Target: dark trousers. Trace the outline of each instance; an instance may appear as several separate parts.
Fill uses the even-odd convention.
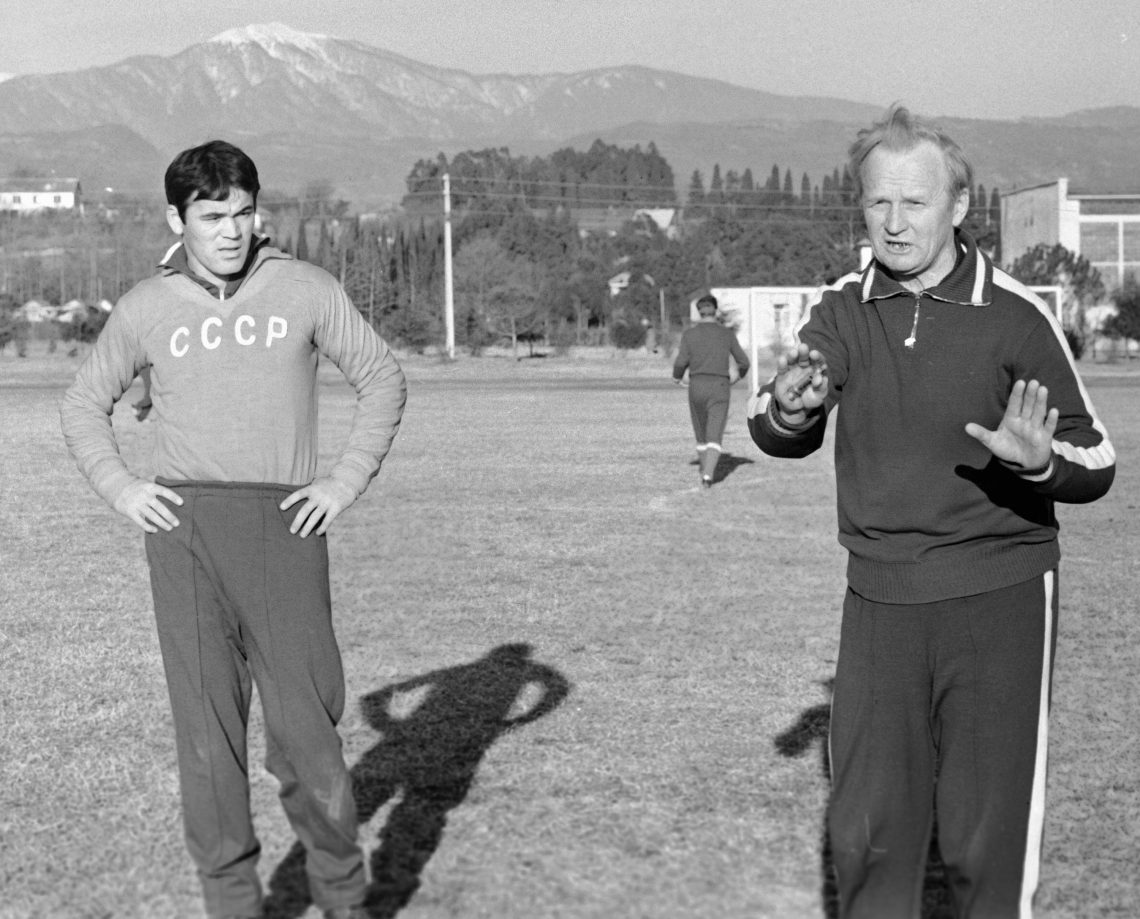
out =
[[[1048,712],[1057,615],[1056,571],[1037,579],[981,595],[919,605],[892,605],[869,602],[849,590],[845,600],[830,733],[832,792],[828,820],[842,919],[917,919],[935,810],[937,814],[938,842],[958,916],[973,919],[1012,919],[1029,916],[1039,874],[1044,807]]]
[[[362,902],[365,889],[363,858],[356,841],[356,811],[336,725],[344,711],[345,689],[340,655],[332,629],[326,539],[311,535],[304,539],[287,532],[296,507],[284,512],[277,506],[293,489],[285,486],[163,482],[182,496],[178,528],[146,537],[158,633],[170,695],[177,748],[186,840],[202,883],[208,915],[259,916],[262,894],[256,868],[260,849],[250,815],[246,734],[252,683],[256,683],[264,714],[268,770],[279,780],[281,804],[307,853],[307,870],[314,902],[323,909]]]
[[[730,385],[728,377],[708,374],[690,375],[689,396],[689,403],[692,425],[697,444],[701,446],[708,444],[720,445],[724,434],[730,402]]]

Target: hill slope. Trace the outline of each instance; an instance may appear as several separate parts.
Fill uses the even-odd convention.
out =
[[[139,193],[158,190],[164,161],[186,146],[220,135],[245,146],[258,162],[267,186],[292,191],[317,178],[332,181],[340,194],[363,204],[399,199],[406,174],[417,158],[506,145],[515,153],[546,154],[566,145],[584,149],[597,138],[622,145],[654,141],[672,166],[682,193],[694,168],[709,176],[714,163],[764,179],[775,162],[798,178],[806,171],[815,183],[842,161],[852,132],[879,114],[883,106],[837,99],[780,96],[717,81],[635,66],[535,75],[480,75],[426,65],[360,42],[298,32],[279,25],[258,25],[229,31],[170,57],[144,56],[72,73],[18,76],[0,83],[0,172],[21,168],[78,175],[88,190],[110,185]],[[1008,189],[1068,174],[1074,185],[1108,189],[1134,183],[1134,151],[1140,148],[1140,109],[1118,108],[1075,113],[1065,118],[1009,122],[950,120],[945,123],[977,162],[979,182]]]

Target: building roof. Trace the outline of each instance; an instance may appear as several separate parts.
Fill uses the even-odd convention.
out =
[[[644,216],[651,220],[658,228],[664,232],[674,223],[677,213],[677,208],[668,207],[666,208],[640,208],[635,212],[635,216]]]
[[[16,177],[14,178],[0,178],[0,192],[37,193],[48,193],[77,192],[81,189],[78,178],[40,177]]]
[[[999,196],[1003,198],[1034,190],[1056,186],[1062,182],[1066,183],[1065,194],[1068,199],[1122,200],[1126,201],[1140,200],[1140,190],[1130,190],[1095,188],[1079,189],[1072,186],[1066,177],[1060,177],[1052,180],[1031,185],[1022,186],[1006,191],[999,191]]]

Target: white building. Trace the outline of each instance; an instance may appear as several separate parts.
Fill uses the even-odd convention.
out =
[[[65,210],[76,209],[83,213],[81,185],[76,178],[16,178],[0,180],[0,212],[31,213],[46,210]]]
[[[1012,191],[1001,195],[1001,233],[1003,262],[1008,266],[1028,250],[1039,244],[1050,246],[1058,244],[1084,257],[1098,271],[1109,293],[1119,288],[1125,276],[1132,274],[1140,280],[1140,193],[1087,193],[1070,190],[1068,180],[1062,177],[1053,182]]]

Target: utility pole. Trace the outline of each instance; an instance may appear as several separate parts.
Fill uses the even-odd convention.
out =
[[[450,180],[449,173],[444,173],[443,178],[444,212],[444,250],[445,272],[445,310],[446,352],[449,359],[454,359],[455,345],[454,300],[454,291],[452,267],[452,238]]]

